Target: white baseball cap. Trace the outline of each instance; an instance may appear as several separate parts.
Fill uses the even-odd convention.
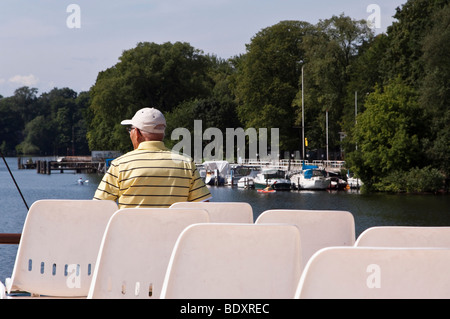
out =
[[[131,120],[124,120],[120,123],[123,125],[131,125],[143,131],[151,133],[164,133],[166,125],[166,121],[164,115],[158,110],[154,108],[144,108],[139,110],[138,110]]]

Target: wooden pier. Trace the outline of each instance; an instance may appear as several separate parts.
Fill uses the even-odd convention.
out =
[[[64,173],[64,171],[73,171],[76,173],[98,173],[105,174],[111,160],[122,155],[120,152],[112,150],[107,150],[105,151],[92,151],[90,156],[70,156],[38,157],[33,160],[31,157],[26,160],[22,157],[17,157],[18,169],[35,169],[38,174],[50,174],[54,171],[59,171],[60,173]]]
[[[50,174],[54,171],[59,171],[60,173],[64,173],[64,171],[73,171],[76,173],[104,173],[106,168],[106,161],[97,159],[93,161],[91,156],[66,156],[68,157],[63,157],[56,160],[46,160],[41,159],[36,161],[28,160],[24,163],[23,163],[21,158],[18,158],[18,169],[35,169],[38,174]]]
[[[64,173],[64,171],[73,171],[77,173],[103,173],[105,170],[105,162],[69,161],[36,161],[36,169],[38,174],[50,174],[54,171],[59,171],[60,173]]]

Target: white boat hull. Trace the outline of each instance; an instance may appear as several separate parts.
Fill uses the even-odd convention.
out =
[[[296,174],[291,177],[291,182],[294,186],[294,187],[298,189],[309,190],[326,190],[330,185],[330,180],[324,177],[320,176],[316,176],[309,178],[305,178],[305,177],[301,172],[300,174]]]
[[[237,183],[238,188],[253,188],[254,186],[254,179],[251,177],[243,177],[239,179]]]
[[[349,187],[353,189],[357,189],[361,187],[362,185],[363,184],[361,180],[357,178],[347,178],[347,183]]]
[[[256,189],[263,189],[269,186],[273,189],[282,191],[291,189],[291,182],[289,179],[283,178],[285,176],[285,172],[280,170],[272,169],[267,169],[269,170],[264,170],[255,177],[254,181],[254,185]]]

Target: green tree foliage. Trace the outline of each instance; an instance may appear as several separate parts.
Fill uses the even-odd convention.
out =
[[[369,188],[374,185],[381,182],[383,178],[396,171],[406,171],[421,164],[423,156],[418,138],[423,130],[420,123],[423,118],[422,111],[417,101],[417,95],[413,89],[402,83],[400,79],[396,79],[382,89],[378,87],[367,99],[365,112],[358,116],[354,134],[357,143],[358,149],[350,154],[348,159],[351,169],[356,172]]]
[[[368,94],[374,91],[375,87],[384,85],[384,77],[386,64],[380,63],[380,57],[383,57],[389,44],[388,38],[386,34],[380,34],[366,42],[359,47],[358,55],[354,57],[353,61],[348,67],[348,71],[349,81],[346,88],[346,94],[343,124],[344,131],[349,132],[351,127],[353,127],[355,113],[352,107],[355,102],[355,96],[357,99],[358,113],[364,112],[364,103]]]
[[[325,147],[326,124],[325,115],[328,109],[329,125],[329,143],[331,148],[339,145],[339,133],[345,124],[345,120],[354,122],[354,117],[349,119],[348,114],[354,114],[354,104],[352,99],[348,99],[349,95],[354,95],[354,90],[349,90],[352,74],[352,65],[356,64],[357,59],[372,40],[374,36],[364,20],[357,21],[343,15],[339,15],[319,22],[316,27],[316,31],[305,36],[303,44],[305,53],[305,93],[305,134],[310,142],[310,147],[315,148]],[[301,112],[296,123],[301,123]]]
[[[191,132],[192,144],[194,136],[193,132],[195,120],[202,120],[202,132],[208,128],[219,128],[221,132],[225,132],[227,128],[233,128],[242,127],[237,115],[236,104],[235,100],[230,88],[232,79],[235,72],[235,67],[233,62],[220,59],[214,56],[208,56],[211,62],[208,73],[214,84],[209,97],[191,100],[187,100],[181,103],[174,109],[166,114],[167,126],[166,133],[167,131],[166,141],[167,145],[172,146],[178,142],[177,137],[171,140],[171,132],[177,128],[186,128]],[[203,143],[207,144],[208,140]]]
[[[79,154],[84,155],[89,154],[86,138],[86,125],[84,113],[88,105],[87,100],[78,99],[77,93],[69,88],[55,89],[38,97],[36,88],[20,87],[12,97],[0,99],[0,120],[2,124],[0,130],[0,137],[2,152],[11,155],[19,154],[32,155],[72,155]]]
[[[371,92],[370,86],[382,89],[389,86],[400,77],[405,86],[409,88],[409,93],[403,96],[416,101],[417,105],[409,120],[409,127],[415,131],[416,137],[403,130],[405,126],[399,125],[396,129],[396,135],[390,136],[386,142],[399,146],[398,141],[404,141],[404,146],[378,150],[382,155],[375,155],[376,149],[382,145],[375,134],[370,141],[368,133],[366,139],[371,148],[367,155],[357,142],[360,137],[350,135],[345,148],[349,155],[346,160],[362,178],[379,190],[418,191],[418,187],[407,186],[414,184],[412,176],[416,175],[416,186],[421,184],[424,190],[434,191],[429,182],[419,182],[428,172],[434,176],[434,185],[442,186],[438,174],[448,177],[450,172],[449,162],[450,158],[450,134],[447,126],[450,119],[449,94],[450,61],[448,56],[450,39],[449,27],[450,5],[448,0],[409,0],[403,6],[398,8],[395,17],[397,21],[390,26],[386,35],[378,36],[358,58],[357,63],[352,65],[355,71],[352,77],[352,86],[357,87],[358,81],[362,90],[359,112],[365,112],[365,93]],[[384,158],[386,165],[383,172],[381,167],[374,168]],[[374,156],[373,160],[378,160],[377,164],[368,164],[370,155]],[[387,159],[387,154],[395,154],[397,161]],[[358,134],[358,129],[352,131],[349,124],[345,130]],[[354,151],[357,144],[358,151]],[[388,124],[390,119],[386,118]]]
[[[0,99],[0,146],[1,150],[4,155],[13,155],[16,146],[23,140],[23,136],[22,132],[23,128],[23,122],[20,113],[14,110],[13,106],[14,104],[14,97],[8,97]]]
[[[389,79],[396,78],[398,75],[410,85],[416,88],[423,74],[424,62],[421,58],[423,54],[422,41],[436,21],[432,18],[435,13],[440,11],[444,6],[449,4],[449,0],[409,0],[403,6],[398,8],[394,17],[397,21],[389,27],[387,32],[390,42],[385,55],[382,60],[382,63],[387,65],[386,70],[385,77]]]
[[[128,136],[118,120],[132,117],[138,109],[145,107],[154,107],[159,109],[163,112],[170,112],[180,103],[190,99],[207,97],[214,85],[208,74],[209,67],[211,62],[201,51],[193,48],[187,43],[165,43],[161,45],[154,43],[143,42],[138,44],[136,48],[124,51],[116,65],[99,74],[96,82],[91,91],[92,102],[90,106],[91,110],[92,120],[87,137],[91,149],[111,149],[124,151],[129,150],[131,145]]]
[[[27,123],[25,126],[24,135],[25,133],[25,140],[16,147],[18,154],[40,154],[45,153],[48,147],[53,144],[53,135],[52,122],[47,120],[43,115],[39,115]]]
[[[298,149],[298,129],[294,129],[296,109],[293,102],[299,89],[299,80],[301,72],[301,63],[304,59],[304,51],[302,44],[304,36],[313,31],[309,23],[297,21],[283,21],[275,25],[264,29],[255,35],[247,46],[247,53],[238,62],[236,77],[233,81],[234,85],[233,90],[238,102],[238,115],[245,127],[262,128],[280,128],[280,144],[282,149]]]
[[[445,176],[437,169],[430,166],[422,168],[415,167],[407,171],[402,171],[400,170],[394,171],[389,174],[374,186],[379,191],[399,193],[397,192],[421,193],[423,192],[436,193],[444,188],[444,180]]]
[[[424,67],[424,74],[420,89],[420,103],[427,116],[427,124],[430,131],[427,137],[424,141],[424,145],[427,155],[429,163],[438,168],[448,176],[450,175],[450,131],[448,127],[450,120],[450,57],[449,53],[450,47],[450,4],[447,4],[443,9],[436,12],[432,17],[433,26],[423,39],[423,55],[420,60]]]
[[[15,90],[14,96],[12,96],[11,101],[10,107],[12,111],[20,115],[23,125],[32,120],[35,116],[39,115],[39,107],[37,107],[37,94],[38,90],[35,88],[30,88],[25,86]]]
[[[194,140],[194,120],[201,120],[202,135],[207,128],[218,128],[224,135],[227,127],[234,128],[241,127],[240,123],[237,117],[235,104],[231,101],[221,101],[217,98],[211,97],[212,98],[201,99],[183,102],[173,111],[167,114],[166,119],[168,125],[166,131],[169,134],[166,138],[167,146],[174,146],[178,141],[176,135],[172,141],[171,138],[171,132],[177,128],[187,128],[191,133],[191,144]],[[210,142],[206,140],[202,142],[204,146]]]

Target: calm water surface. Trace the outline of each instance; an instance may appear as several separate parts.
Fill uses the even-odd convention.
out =
[[[255,220],[264,211],[270,209],[302,209],[345,210],[350,212],[354,215],[357,236],[366,229],[373,226],[391,225],[426,226],[450,226],[450,195],[414,195],[364,194],[354,191],[338,191],[334,192],[320,191],[300,191],[269,193],[258,193],[254,190],[248,190],[226,187],[209,187],[215,201],[242,201],[247,202],[252,206]],[[35,200],[46,199],[91,199],[102,176],[95,174],[77,174],[69,172],[63,173],[55,172],[51,175],[37,174],[35,170],[17,170],[17,158],[8,158],[7,162],[29,207]],[[0,233],[17,233],[21,232],[27,214],[27,210],[4,163],[0,158],[0,215]],[[11,276],[17,250],[17,245],[0,245],[0,281],[4,283],[5,278]],[[90,181],[86,184],[78,185],[76,180],[81,177]]]

